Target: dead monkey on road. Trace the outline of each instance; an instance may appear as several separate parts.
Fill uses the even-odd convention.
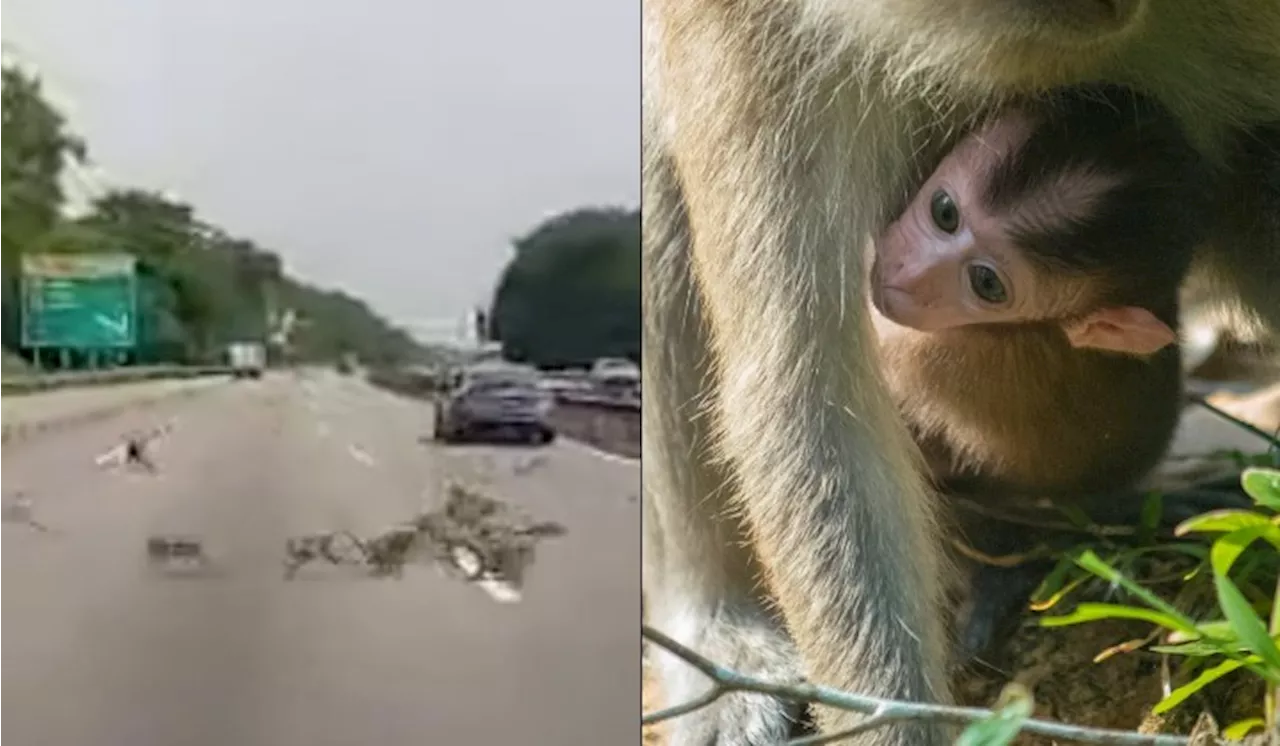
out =
[[[1093,81],[1133,85],[1169,108],[1214,169],[1232,178],[1231,143],[1240,133],[1280,118],[1280,8],[1275,0],[1208,3],[1190,0],[647,0],[642,6],[644,29],[643,356],[644,611],[650,625],[724,666],[778,681],[798,677],[870,696],[941,703],[949,700],[939,533],[917,449],[886,387],[873,333],[860,252],[870,237],[880,235],[962,132],[1017,97]],[[670,746],[779,743],[790,729],[798,708],[773,696],[736,693],[666,724]],[[1254,281],[1258,263],[1280,264],[1280,258],[1242,222],[1236,240],[1213,240],[1195,253],[1215,268],[1213,288],[1274,330],[1280,329],[1280,295]],[[818,707],[819,726],[825,734],[865,726],[847,742],[861,746],[939,746],[952,742],[956,729],[938,723],[867,722],[864,715]],[[705,677],[669,655],[654,658],[666,704],[684,703],[708,691]]]
[[[1136,525],[1142,505],[1139,493],[1126,494],[1159,463],[1173,438],[1183,405],[1182,363],[1178,347],[1178,298],[1196,247],[1210,234],[1214,217],[1213,174],[1168,112],[1152,101],[1120,87],[1100,86],[1054,92],[1033,107],[1013,106],[962,140],[943,160],[902,214],[876,242],[871,271],[871,295],[888,384],[942,491],[986,503],[1048,501],[1076,506],[1098,522]],[[982,566],[975,578],[960,633],[960,658],[981,652],[1038,580],[1038,564],[1010,569]],[[1003,554],[1032,539],[1024,529],[994,522],[969,526],[965,532],[983,554]],[[1208,508],[1194,499],[1171,514],[1174,521]]]

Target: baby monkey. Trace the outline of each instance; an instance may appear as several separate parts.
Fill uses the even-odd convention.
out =
[[[1159,464],[1175,432],[1183,402],[1182,368],[1178,348],[1178,297],[1196,246],[1208,237],[1214,217],[1212,172],[1189,143],[1175,120],[1155,103],[1123,88],[1103,86],[1056,91],[1041,101],[1008,109],[960,141],[876,244],[871,270],[871,294],[890,389],[925,455],[935,481],[946,495],[1017,506],[1043,499],[1084,507],[1094,521],[1132,523],[1141,510],[1140,500],[1117,500]],[[1035,587],[1031,576],[983,580],[984,568],[976,579],[965,631],[965,655],[982,651],[995,633],[994,626]],[[1027,533],[985,522],[975,530],[965,526],[966,538],[986,553],[1008,553]]]
[[[938,167],[906,209],[875,244],[871,293],[889,374],[905,415],[934,456],[941,447],[956,466],[942,477],[969,474],[1016,488],[1067,492],[1130,485],[1156,464],[1171,438],[1180,407],[1182,382],[1176,346],[1179,289],[1189,270],[1194,248],[1207,237],[1213,217],[1213,175],[1168,113],[1130,90],[1109,86],[1057,91],[1035,106],[1013,107],[963,139]]]

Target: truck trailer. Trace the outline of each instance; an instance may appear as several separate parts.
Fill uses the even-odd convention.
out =
[[[263,344],[255,342],[234,342],[229,344],[227,352],[229,364],[235,377],[240,378],[244,377],[257,379],[261,377],[265,368],[265,349]]]

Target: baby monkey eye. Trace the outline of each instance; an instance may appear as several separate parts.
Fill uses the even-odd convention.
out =
[[[997,272],[988,266],[980,264],[972,264],[967,269],[969,281],[973,291],[982,301],[996,305],[1007,303],[1008,298],[1007,291]]]
[[[959,210],[952,197],[943,189],[938,189],[931,198],[931,217],[935,225],[942,231],[948,234],[952,234],[958,229],[960,217]]]

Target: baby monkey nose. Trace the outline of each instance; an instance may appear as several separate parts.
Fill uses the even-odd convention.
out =
[[[882,279],[886,286],[908,292],[914,295],[927,289],[930,283],[930,272],[928,266],[915,263],[909,263],[898,260],[889,264]]]

